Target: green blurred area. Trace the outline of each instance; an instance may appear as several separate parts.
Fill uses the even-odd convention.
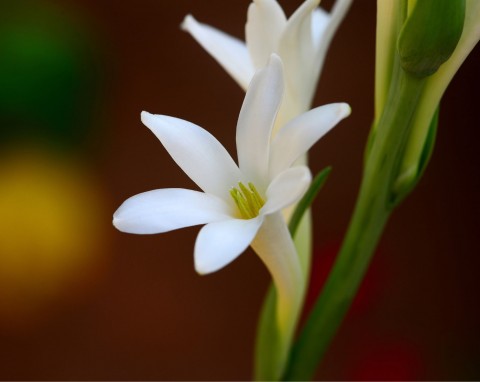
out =
[[[63,9],[58,8],[44,1],[16,1],[0,3],[0,141],[2,145],[17,141],[39,141],[70,149],[75,147],[80,148],[86,144],[94,126],[93,121],[99,98],[101,74],[101,60],[99,52],[95,47],[88,31],[77,17]]]

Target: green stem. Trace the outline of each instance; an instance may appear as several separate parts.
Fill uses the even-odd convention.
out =
[[[365,171],[355,209],[342,247],[320,297],[317,301],[292,351],[284,378],[288,380],[307,380],[312,378],[319,362],[328,347],[343,319],[354,297],[367,269],[375,249],[394,206],[391,192],[409,134],[412,117],[425,81],[409,75],[399,69],[394,75],[385,109],[377,127],[376,135],[366,162]]]

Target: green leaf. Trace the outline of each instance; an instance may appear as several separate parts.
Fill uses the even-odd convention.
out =
[[[311,184],[309,188],[304,196],[297,205],[297,206],[290,220],[289,227],[290,232],[292,237],[294,237],[301,220],[306,210],[310,207],[314,200],[316,196],[325,183],[332,169],[331,167],[327,167],[320,172],[320,173],[316,175]]]
[[[274,379],[272,371],[277,369],[277,360],[281,358],[281,354],[277,354],[281,349],[279,342],[279,333],[275,324],[276,306],[276,291],[273,282],[269,287],[261,312],[257,331],[255,353],[255,380],[259,381],[266,380],[270,380]]]
[[[403,27],[398,42],[398,47],[402,68],[409,73],[417,77],[423,78],[436,72],[440,66],[452,55],[462,34],[465,17],[465,0],[418,0]]]

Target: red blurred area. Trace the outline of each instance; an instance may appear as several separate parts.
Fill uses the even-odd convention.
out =
[[[377,251],[377,257],[371,264],[368,270],[368,275],[362,283],[350,308],[349,315],[353,316],[367,312],[382,301],[391,281],[391,270],[388,269],[389,264],[385,260],[385,255],[381,255],[383,251],[380,247]],[[327,243],[315,251],[313,257],[311,271],[311,279],[307,293],[304,311],[304,319],[313,307],[316,300],[320,294],[335,261],[338,252],[341,246],[340,241]]]
[[[418,344],[410,343],[403,339],[389,340],[374,338],[369,337],[366,341],[363,351],[358,353],[358,356],[352,359],[346,374],[347,380],[368,381],[380,380],[397,381],[409,381],[424,380],[425,376],[425,362],[419,349]]]

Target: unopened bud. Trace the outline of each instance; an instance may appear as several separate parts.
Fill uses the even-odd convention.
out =
[[[398,49],[402,68],[407,72],[419,78],[427,77],[436,72],[441,65],[449,58],[454,51],[461,36],[463,30],[465,15],[465,6],[466,0],[417,0],[411,13],[401,31],[398,42]]]

